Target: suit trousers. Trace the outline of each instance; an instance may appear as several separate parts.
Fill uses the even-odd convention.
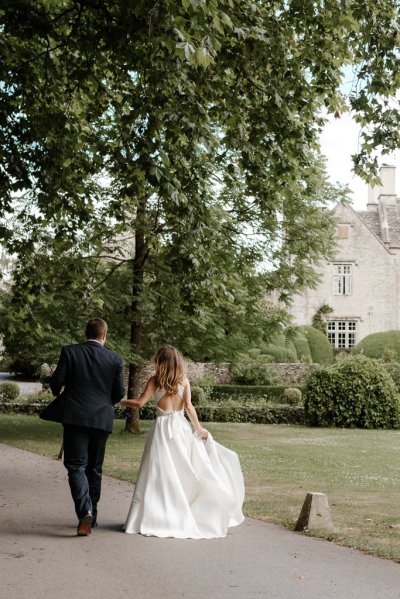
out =
[[[78,520],[91,511],[93,518],[93,524],[96,523],[97,513],[97,506],[101,493],[102,468],[104,459],[106,445],[109,433],[102,430],[67,424],[64,424],[63,438],[64,444],[64,465],[68,472],[68,480]]]

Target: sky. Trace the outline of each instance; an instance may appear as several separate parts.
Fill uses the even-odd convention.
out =
[[[323,131],[321,138],[321,143],[322,151],[327,159],[327,170],[332,183],[338,182],[349,186],[352,192],[352,203],[354,210],[366,210],[368,189],[368,185],[364,182],[351,171],[352,167],[351,155],[358,151],[359,126],[353,120],[349,114],[345,114],[339,119],[330,118]],[[396,154],[386,155],[379,161],[380,165],[384,163],[397,166],[396,173],[396,195],[400,195],[400,150]]]

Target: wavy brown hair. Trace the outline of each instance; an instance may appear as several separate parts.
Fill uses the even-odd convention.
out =
[[[178,390],[178,385],[183,382],[186,376],[186,366],[182,354],[174,347],[170,345],[165,345],[160,347],[152,359],[152,361],[156,368],[155,382],[157,388],[161,388],[171,394],[176,394]]]

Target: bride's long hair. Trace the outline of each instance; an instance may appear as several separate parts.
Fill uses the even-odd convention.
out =
[[[178,391],[178,385],[183,382],[186,376],[186,366],[182,354],[174,347],[170,345],[161,346],[151,360],[156,368],[155,382],[157,388],[161,388],[171,394],[176,394]]]

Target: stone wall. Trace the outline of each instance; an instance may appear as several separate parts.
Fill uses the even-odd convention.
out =
[[[210,363],[193,363],[189,362],[187,365],[187,371],[189,380],[193,384],[207,375],[211,375],[215,384],[230,384],[231,378],[229,371],[229,363],[216,364]],[[141,393],[144,388],[146,382],[150,376],[154,374],[154,369],[150,363],[144,364],[139,367],[135,385],[134,388],[134,395],[137,396]]]
[[[277,372],[277,384],[284,385],[302,384],[306,376],[310,370],[319,366],[318,364],[298,363],[277,363],[273,365]]]
[[[230,363],[213,364],[213,363],[189,363],[187,365],[188,377],[192,384],[194,384],[205,376],[211,375],[215,384],[229,384],[231,381],[231,376],[229,370]],[[311,368],[315,368],[317,364],[296,363],[267,364],[277,371],[277,384],[286,385],[301,384]],[[155,372],[153,368],[150,363],[140,366],[134,390],[135,397],[137,397],[142,391],[148,378]]]

